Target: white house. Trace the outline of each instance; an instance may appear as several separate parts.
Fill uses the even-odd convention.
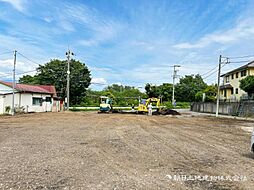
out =
[[[46,85],[36,85],[20,84],[16,84],[15,87],[14,105],[16,110],[22,110],[25,112],[43,112],[60,111],[60,102],[56,94],[56,90],[54,86]],[[6,82],[0,81],[0,114],[9,113],[10,113],[10,109],[12,106],[12,99],[13,95],[12,84],[11,82]]]

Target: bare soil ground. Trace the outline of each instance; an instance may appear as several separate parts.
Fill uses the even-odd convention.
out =
[[[77,113],[50,113],[22,115],[14,117],[0,117],[0,189],[136,189],[231,189],[254,189],[254,157],[250,152],[250,133],[242,128],[254,127],[254,123],[250,121],[241,121],[230,119],[216,119],[212,117],[184,115],[176,117],[162,116],[129,115],[113,114],[99,114],[92,112]],[[200,178],[194,180],[189,176],[207,176],[212,180],[204,180]],[[174,178],[178,176],[183,175],[180,182]],[[223,176],[226,177],[217,179],[210,176]],[[185,175],[190,178],[184,181]],[[241,180],[239,176],[245,176]]]

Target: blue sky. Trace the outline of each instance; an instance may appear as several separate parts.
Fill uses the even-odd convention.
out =
[[[66,59],[65,54],[68,47],[76,54],[75,58],[87,64],[92,73],[93,81],[107,85],[114,83],[136,86],[142,86],[146,83],[159,84],[166,82],[172,82],[172,65],[177,64],[181,65],[178,74],[182,76],[189,74],[204,74],[218,64],[218,55],[233,56],[254,54],[254,15],[253,11],[254,5],[252,0],[148,0],[91,0],[77,1],[57,0],[53,1],[47,0],[0,0],[0,80],[7,80],[11,78],[13,54],[9,53],[4,54],[15,49],[37,63],[30,62],[18,53],[17,62],[18,73],[35,70],[38,63],[42,64],[54,58]],[[216,79],[216,73],[210,76],[203,75],[207,83],[214,83]],[[223,73],[240,65],[230,64],[223,68]],[[104,85],[91,85],[95,89],[102,89]]]

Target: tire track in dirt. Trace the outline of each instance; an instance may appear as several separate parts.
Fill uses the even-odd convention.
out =
[[[108,142],[107,140],[111,141],[110,140],[110,139],[106,139],[104,142],[104,147],[102,148],[97,148],[93,151],[101,158],[101,162],[102,162],[107,165],[107,167],[111,168],[112,171],[115,171],[120,174],[133,183],[138,189],[143,188],[148,185],[152,188],[149,189],[153,189],[160,186],[166,189],[165,183],[160,183],[158,180],[156,184],[153,184],[145,182],[146,181],[146,177],[144,176],[140,176],[135,168],[129,166],[132,164],[132,161],[125,160],[125,162],[120,162],[119,159],[119,155],[116,155],[112,148]],[[131,145],[129,141],[125,142],[122,132],[121,130],[119,133],[119,128],[117,125],[122,123],[126,121],[124,119],[122,120],[120,119],[112,126],[110,128],[114,127],[117,130],[114,130],[115,133],[113,139],[117,139],[121,140],[116,143],[121,144],[123,143],[126,147],[133,149],[136,153],[140,153],[136,147]],[[107,119],[104,118],[104,119],[103,123],[107,123]],[[142,150],[142,154],[145,153]],[[111,136],[110,134],[112,141],[112,133]],[[115,148],[114,146],[113,149]]]
[[[198,171],[199,173],[204,172],[211,175],[216,175],[213,173],[217,173],[218,176],[222,174],[220,170],[214,170],[213,168],[213,172],[208,171],[200,168],[200,161],[195,155],[193,156],[190,154],[186,155],[186,152],[181,151],[181,149],[178,145],[178,147],[172,146],[172,144],[167,142],[166,140],[154,134],[154,129],[152,133],[148,130],[155,127],[151,125],[150,126],[149,128],[142,126],[140,127],[144,130],[152,136],[152,137],[176,152],[184,158],[185,159],[180,159],[182,163],[180,164],[175,162],[176,166],[177,165],[183,166],[184,170],[181,171],[185,174],[189,173],[190,174],[194,172],[192,171]],[[213,184],[213,188],[217,188],[221,189],[222,188],[233,189],[232,184],[233,183],[226,182],[222,183]],[[183,135],[186,141],[191,141],[200,145],[205,141],[199,140],[195,138],[190,138],[189,135],[184,135],[181,133],[181,137]],[[163,127],[160,122],[155,121],[151,120],[152,122],[157,124],[155,128],[161,129],[163,128],[167,130],[163,132],[169,132],[169,128]],[[203,182],[201,185],[203,185],[205,189],[206,188],[212,186],[207,182]],[[176,128],[170,127],[171,133],[174,132],[179,132]],[[191,185],[196,185],[200,186],[200,182],[196,184],[195,183]],[[191,166],[188,164],[191,163]],[[179,172],[179,169],[176,171]],[[159,127],[157,126],[159,123]],[[238,189],[238,187],[235,188]]]
[[[10,168],[8,177],[0,175],[0,179],[6,184],[10,180],[14,185],[18,183],[17,174],[21,176],[20,180],[29,181],[30,187],[43,187],[79,189],[172,189],[250,189],[254,186],[252,169],[254,165],[253,160],[240,154],[245,152],[240,148],[247,148],[247,133],[235,129],[236,125],[242,125],[241,121],[237,123],[201,117],[180,117],[133,115],[109,114],[101,114],[84,112],[76,113],[58,113],[36,114],[4,119],[4,123],[9,121],[8,128],[1,130],[2,136],[8,136],[8,147],[10,151],[5,151],[5,155],[1,157],[0,168],[6,169]],[[214,182],[178,182],[167,179],[166,175],[171,174],[195,175],[204,173],[208,175],[245,172],[251,178],[244,183]],[[6,144],[0,143],[0,150],[5,149]],[[47,169],[49,174],[45,177],[43,169]],[[26,189],[26,184],[21,183],[21,189]],[[28,168],[23,161],[29,162]],[[19,167],[24,165],[24,170]],[[19,129],[14,127],[24,127]]]

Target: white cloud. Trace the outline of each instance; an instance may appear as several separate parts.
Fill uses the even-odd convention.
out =
[[[0,1],[5,2],[10,4],[17,10],[21,12],[24,12],[25,8],[24,3],[25,5],[25,1],[23,0],[0,0]]]
[[[253,24],[254,20],[252,19],[247,19],[240,22],[233,28],[226,31],[221,32],[217,32],[210,34],[208,34],[203,37],[195,43],[187,43],[189,42],[177,44],[173,46],[177,49],[188,49],[203,48],[208,46],[214,43],[228,45],[226,44],[231,44],[235,42],[237,42],[241,40],[253,38],[254,31],[254,27]]]
[[[117,83],[111,83],[113,84],[120,85],[118,86],[124,85],[120,82],[115,82]]]
[[[13,67],[13,63],[14,65],[13,59],[6,59],[4,60],[0,60],[0,70],[1,70],[0,74],[0,78],[5,80],[6,79],[12,79],[13,75],[12,73]],[[20,61],[17,60],[16,65],[16,79],[20,78],[21,77],[26,74],[33,75],[37,72],[32,70],[35,70],[35,68],[34,66],[28,65],[24,62]],[[31,72],[32,71],[34,72]]]
[[[60,20],[59,23],[62,28],[66,31],[71,32],[75,31],[75,27],[73,26],[74,25],[69,22],[70,21],[64,20]]]
[[[77,43],[84,46],[96,46],[103,42],[108,41],[114,39],[117,35],[122,29],[122,25],[115,21],[106,17],[101,15],[96,9],[93,9],[88,7],[83,4],[70,4],[66,3],[64,7],[65,11],[63,15],[62,11],[60,11],[59,14],[61,18],[61,22],[65,23],[71,20],[73,24],[74,23],[78,25],[81,25],[85,31],[91,34],[91,36],[87,39],[83,39],[78,41]]]
[[[97,84],[106,85],[107,83],[106,79],[102,78],[92,78],[91,83],[93,84]]]
[[[12,71],[14,62],[13,59],[8,59],[4,60],[0,60],[0,66],[1,70],[5,70]],[[23,62],[19,61],[17,61],[16,64],[16,70],[24,72],[22,71],[28,71],[34,69],[34,67],[28,65]]]
[[[96,71],[108,72],[112,72],[112,69],[108,68],[96,67],[89,67],[91,70]]]
[[[48,23],[51,23],[53,20],[54,19],[50,17],[47,17],[43,18],[44,21]]]
[[[155,49],[155,45],[159,46],[163,46],[165,44],[158,44],[158,41],[157,43],[153,42],[149,42],[139,41],[134,40],[136,41],[133,41],[129,44],[133,46],[134,46],[150,51]]]
[[[97,46],[98,45],[98,41],[94,40],[81,40],[77,43],[83,46]]]

